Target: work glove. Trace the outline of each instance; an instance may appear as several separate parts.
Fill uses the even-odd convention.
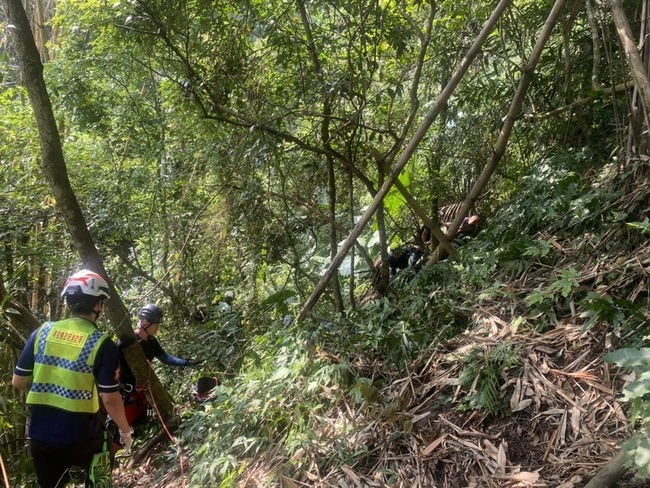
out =
[[[121,432],[123,431],[119,430],[120,442],[124,447],[125,454],[129,452],[132,446],[133,441],[132,437],[133,429],[131,428],[130,430],[126,432]]]
[[[202,363],[203,363],[203,360],[186,360],[185,366],[190,367],[196,367]]]

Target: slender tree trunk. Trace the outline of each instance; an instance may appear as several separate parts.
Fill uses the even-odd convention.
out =
[[[47,30],[45,24],[45,13],[43,4],[43,0],[34,0],[35,29],[34,28],[37,45],[41,54],[41,58],[43,62],[49,61],[49,53],[47,47]]]
[[[43,67],[25,11],[20,0],[3,0],[3,6],[8,20],[9,30],[13,39],[22,79],[29,96],[38,129],[42,154],[41,167],[53,193],[84,266],[106,277],[110,287],[111,297],[107,303],[106,314],[114,330],[120,338],[136,340],[129,314],[107,274],[101,257],[95,246],[70,183],[68,176],[59,135],[50,100],[43,77]],[[141,348],[130,347],[125,350],[125,355],[139,381],[151,386],[150,390],[163,416],[168,419],[173,415],[173,403],[171,397],[164,389],[155,375],[151,373]]]
[[[507,147],[508,140],[514,126],[514,122],[519,115],[524,98],[531,81],[537,64],[552,30],[556,23],[567,0],[556,0],[537,40],[530,57],[524,69],[518,86],[494,148],[492,157],[485,167],[448,229],[447,234],[448,239],[452,239],[456,234],[463,220],[480,196],[504,154]],[[438,253],[433,254],[429,264],[436,263]]]
[[[332,259],[336,255],[338,242],[338,235],[336,225],[336,207],[337,199],[336,176],[334,160],[330,153],[325,156],[327,164],[328,172],[329,217],[331,222],[329,235],[330,245],[330,255]],[[322,81],[322,68],[318,51],[313,38],[307,12],[303,0],[297,0],[297,4],[307,39],[308,49],[310,54],[315,75]],[[321,140],[323,145],[329,150],[331,150],[329,129],[331,113],[331,96],[328,92],[323,82],[323,119],[321,123]],[[334,301],[337,312],[343,312],[344,307],[339,278],[338,273],[332,277],[332,289]]]
[[[389,285],[390,275],[387,239],[385,221],[385,210],[383,205],[383,201],[380,201],[376,212],[377,228],[379,239],[381,260],[379,262],[379,280],[377,284],[377,290],[382,294],[386,293]],[[378,183],[380,186],[384,183],[385,175],[383,169],[378,164]]]
[[[623,46],[628,63],[633,77],[635,81],[635,88],[638,90],[643,119],[646,127],[638,132],[641,139],[638,145],[637,150],[642,146],[647,146],[647,134],[642,136],[650,127],[650,81],[640,53],[636,46],[631,28],[627,17],[621,5],[619,0],[608,0],[609,5],[619,38]]]
[[[299,315],[299,319],[303,319],[311,310],[322,294],[327,284],[340,265],[352,245],[368,223],[410,159],[433,123],[466,73],[471,63],[478,54],[482,45],[493,30],[498,20],[512,0],[501,0],[487,22],[461,62],[458,68],[433,105],[400,156],[394,168],[386,181],[381,187],[371,203],[342,245],[338,253],[312,293],[305,303]]]
[[[337,200],[336,175],[334,162],[332,157],[326,156],[328,171],[329,217],[331,222],[336,222],[336,204]],[[336,312],[344,312],[344,306],[338,273],[332,278],[332,290]],[[336,225],[332,224],[329,230],[330,257],[332,258],[336,255],[338,242],[338,234]]]
[[[406,136],[412,125],[419,106],[418,89],[422,70],[426,57],[427,49],[431,40],[432,30],[436,12],[436,5],[432,4],[425,32],[420,31],[418,24],[411,18],[405,10],[398,5],[398,8],[404,17],[411,25],[414,31],[418,32],[420,40],[420,48],[410,93],[411,109],[394,149],[402,146]],[[405,199],[407,203],[422,222],[429,229],[436,239],[451,256],[457,254],[442,232],[436,214],[427,212],[398,179],[395,179],[395,186]],[[395,150],[391,149],[386,156],[382,156],[375,150],[373,156],[378,165],[382,166],[386,175],[390,173],[389,163],[394,158]],[[448,107],[446,100],[440,110],[443,115],[443,120]],[[445,75],[442,83],[446,86],[449,80],[449,75]]]
[[[355,246],[353,246],[350,255],[350,273],[349,296],[350,308],[354,311],[356,308],[356,301],[354,291],[356,287],[355,272],[356,261]],[[354,198],[354,181],[352,173],[348,170],[347,175],[348,177],[347,182],[348,186],[349,214],[350,222],[352,228],[354,225],[354,217],[355,213]],[[372,260],[369,264],[372,266]]]
[[[586,0],[586,10],[592,38],[592,52],[593,56],[592,63],[592,73],[591,82],[592,89],[600,89],[600,41],[598,25],[594,14],[593,3],[592,5],[593,0]]]
[[[633,91],[631,104],[630,117],[630,130],[627,145],[627,157],[631,157],[635,149],[641,154],[646,154],[648,150],[649,138],[644,136],[643,123],[645,112],[640,106],[640,92],[638,86],[635,86]],[[644,40],[640,50],[641,60],[645,69],[645,73],[646,77],[650,76],[650,43],[647,38],[649,33],[648,23],[650,22],[650,0],[642,0],[639,35],[639,39]]]

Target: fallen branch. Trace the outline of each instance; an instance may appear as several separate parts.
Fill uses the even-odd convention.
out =
[[[162,428],[150,439],[136,452],[132,456],[127,466],[128,468],[132,468],[136,465],[148,454],[150,450],[158,444],[164,441],[167,436],[166,429]]]
[[[602,468],[596,474],[585,486],[584,488],[607,488],[611,487],[628,471],[628,467],[625,464],[625,454],[622,450],[615,456]]]

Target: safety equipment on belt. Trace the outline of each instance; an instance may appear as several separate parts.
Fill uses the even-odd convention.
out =
[[[141,387],[133,387],[133,385],[127,384],[120,385],[120,392],[122,396],[126,418],[129,425],[132,426],[143,422],[146,420],[148,413],[148,403],[144,391]]]
[[[110,297],[108,284],[104,278],[98,274],[90,270],[84,269],[70,276],[64,286],[60,297],[78,297],[82,296],[93,297],[101,297],[107,299]]]

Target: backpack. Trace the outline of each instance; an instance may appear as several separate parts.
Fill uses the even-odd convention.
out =
[[[137,386],[123,396],[123,400],[125,413],[129,426],[133,427],[136,424],[144,422],[146,420],[148,411],[148,403],[146,397],[142,388]]]

